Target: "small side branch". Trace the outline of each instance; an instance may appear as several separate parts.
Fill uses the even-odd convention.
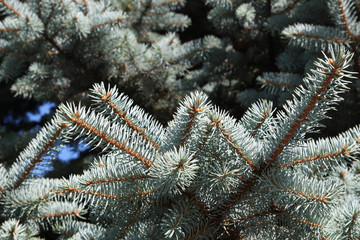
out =
[[[253,136],[254,137],[263,124],[267,118],[269,114],[270,109],[266,109],[266,112],[261,114],[262,118],[259,121],[259,122],[251,132],[251,136]]]
[[[105,22],[100,24],[94,25],[90,27],[91,30],[105,25],[110,24],[121,21],[124,19],[121,17],[119,17],[119,18]]]
[[[350,155],[349,150],[351,150],[347,147],[345,145],[342,149],[342,150],[336,152],[325,154],[320,154],[320,153],[316,156],[307,158],[299,159],[279,166],[278,168],[284,168],[297,165],[306,162],[311,162],[313,161],[327,159],[340,156],[349,155]]]
[[[109,194],[99,192],[95,192],[90,190],[85,190],[68,186],[70,187],[65,187],[65,189],[63,190],[58,190],[50,191],[57,194],[76,193],[78,193],[88,195],[90,195],[95,197],[108,199],[117,200],[125,198],[132,198],[145,195],[152,194],[160,191],[158,190],[152,190],[125,195],[126,196],[121,196]]]
[[[122,119],[123,119],[125,123],[128,127],[132,129],[140,135],[144,140],[148,142],[153,146],[154,146],[157,151],[161,152],[160,147],[153,141],[150,138],[145,132],[145,129],[141,128],[143,129],[140,128],[127,117],[126,118],[126,113],[123,113],[120,109],[116,107],[114,103],[110,101],[111,94],[110,92],[106,94],[105,94],[98,89],[98,90],[102,95],[102,96],[101,100],[111,108],[114,112],[116,114]]]
[[[290,34],[289,37],[296,36],[294,37],[299,37],[309,39],[313,39],[325,41],[330,42],[341,43],[345,44],[348,40],[337,39],[329,38],[322,37],[308,34],[296,33],[292,34]]]
[[[282,9],[281,10],[276,12],[275,14],[281,14],[285,12],[291,12],[289,11],[295,7],[295,5],[301,0],[295,0],[291,2],[289,4]]]
[[[104,193],[94,192],[90,190],[89,191],[76,188],[72,187],[65,187],[65,189],[63,190],[58,190],[50,191],[56,194],[60,194],[73,193],[79,193],[87,195],[89,195],[100,198],[112,199],[115,200],[120,198],[119,196],[115,195],[109,195]]]
[[[247,193],[253,186],[257,180],[258,179],[257,176],[254,176],[242,182],[242,187],[232,194],[224,203],[220,205],[220,208],[215,211],[217,213],[221,215],[226,211],[232,207],[237,201],[243,197],[243,195]],[[218,222],[221,221],[222,217],[220,216],[215,216],[217,217],[213,218],[214,222]]]
[[[141,192],[136,193],[134,194],[130,194],[126,195],[126,198],[131,198],[141,196],[155,193],[161,191],[159,190],[155,189],[157,190],[152,190]]]
[[[17,28],[9,28],[7,29],[0,29],[0,32],[5,32],[18,31],[21,29]]]
[[[295,87],[299,86],[299,84],[295,84],[282,82],[273,81],[266,79],[264,80],[264,84],[279,86],[293,88],[297,88]]]
[[[146,4],[143,11],[141,13],[139,19],[134,25],[138,27],[141,27],[143,25],[143,21],[144,17],[151,8],[152,2],[152,0],[149,0]]]
[[[18,16],[21,17],[23,16],[11,6],[3,0],[0,0],[0,4],[1,3],[10,10]]]
[[[31,219],[46,218],[48,218],[59,217],[75,215],[76,216],[80,216],[81,211],[75,210],[77,211],[66,212],[58,213],[48,214],[35,217],[37,216],[28,217]]]
[[[272,164],[278,157],[282,152],[283,150],[288,144],[297,131],[300,127],[302,123],[306,121],[308,117],[311,112],[315,107],[317,102],[321,99],[322,94],[326,91],[330,84],[332,79],[340,74],[340,68],[334,64],[334,68],[331,71],[331,73],[327,74],[326,79],[325,79],[323,84],[322,85],[312,97],[308,105],[303,111],[297,118],[297,119],[292,125],[288,131],[288,133],[284,136],[282,140],[270,157],[264,164],[265,165],[261,167],[263,169]]]
[[[131,181],[147,179],[150,178],[147,176],[130,176],[126,177],[114,178],[98,180],[86,181],[86,183],[85,184],[90,187],[91,186],[96,184],[109,183],[114,182]]]
[[[358,216],[358,211],[354,211],[356,212],[353,214],[352,220],[350,224],[350,226],[348,230],[349,239],[351,239],[351,232],[355,224],[355,222]]]
[[[170,64],[175,64],[180,62],[185,59],[189,59],[192,56],[199,52],[206,50],[206,47],[202,47],[200,48],[193,50],[195,51],[190,52],[187,54],[178,59],[172,60],[174,61],[169,61]]]
[[[343,4],[343,1],[342,0],[338,0],[337,2],[340,9],[341,15],[341,19],[344,24],[345,28],[346,31],[349,37],[351,38],[353,34],[352,33],[350,30],[348,21],[347,20]]]
[[[206,143],[209,137],[210,131],[205,130],[204,132],[205,136],[203,137],[201,142],[199,146],[198,147],[197,151],[195,153],[192,158],[192,160],[196,158],[201,151],[204,146]]]
[[[15,52],[14,51],[7,49],[0,48],[0,52],[9,53]]]
[[[202,233],[206,231],[208,227],[208,225],[205,225],[205,226],[199,229],[194,233],[183,240],[190,240],[195,238],[201,234]]]
[[[237,6],[241,5],[236,1],[232,0],[228,0],[226,1],[233,5],[237,7]]]
[[[327,201],[326,203],[327,198],[326,197],[332,192],[331,190],[324,195],[319,196],[315,196],[310,194],[302,193],[304,192],[293,190],[295,189],[287,188],[283,187],[277,184],[273,181],[271,181],[272,184],[278,188],[282,190],[298,196],[300,196],[311,200],[318,201],[324,204],[324,205],[328,205]]]
[[[178,149],[184,146],[185,142],[189,135],[189,132],[191,128],[194,123],[195,118],[197,114],[203,111],[202,109],[196,108],[193,106],[189,106],[189,112],[188,110],[189,117],[188,124],[187,122],[186,128],[183,133],[183,136],[180,142],[180,145],[176,148]]]
[[[208,213],[209,215],[209,210],[207,206],[194,196],[194,194],[187,192],[183,192],[184,195],[188,198],[189,202],[194,202],[195,204],[201,212],[207,215]]]
[[[169,4],[183,1],[181,0],[167,0],[169,1],[162,2],[158,4],[155,5],[155,7]]]
[[[293,221],[305,224],[307,225],[316,227],[321,229],[325,228],[324,226],[316,223],[311,222],[297,218],[293,217],[289,215],[283,214],[279,214],[279,215],[287,218]]]
[[[10,237],[11,240],[16,239],[15,233],[16,235],[18,228],[18,223],[16,223],[16,225],[12,227],[10,231],[9,232],[11,236]]]
[[[235,221],[244,221],[258,217],[268,216],[269,215],[278,214],[278,212],[274,211],[263,211],[265,212],[260,212],[251,214],[244,217],[234,218],[232,219]]]
[[[134,150],[127,146],[126,145],[126,141],[125,141],[121,143],[112,138],[108,136],[108,134],[97,129],[84,122],[84,120],[77,118],[78,114],[74,114],[76,115],[76,117],[72,117],[71,120],[74,124],[83,128],[89,132],[93,135],[98,137],[109,144],[110,144],[123,151],[145,164],[146,166],[150,167],[154,164],[151,161],[142,156]]]
[[[35,156],[34,157],[31,163],[18,180],[15,184],[13,188],[14,189],[18,188],[21,184],[34,168],[38,162],[39,163],[41,160],[41,158],[48,150],[54,143],[57,138],[60,134],[63,129],[69,125],[65,123],[63,124],[58,124],[59,128],[58,129],[45,145],[43,146],[41,151]]]
[[[216,127],[222,134],[231,144],[234,148],[251,168],[255,171],[257,171],[257,168],[253,162],[244,152],[234,141],[230,136],[228,131],[227,133],[220,125],[221,118],[219,118],[210,123],[210,125],[215,125]]]
[[[138,213],[141,208],[142,204],[141,206],[141,203],[139,203],[137,208],[129,222],[126,226],[121,234],[118,238],[118,239],[122,239],[125,235],[127,231],[135,219]]]

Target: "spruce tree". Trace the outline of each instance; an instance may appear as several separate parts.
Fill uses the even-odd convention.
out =
[[[276,111],[270,101],[261,100],[251,106],[239,121],[212,104],[204,93],[194,92],[184,98],[172,120],[165,128],[114,87],[96,84],[91,88],[92,108],[73,103],[61,104],[52,119],[18,156],[17,161],[8,169],[1,167],[3,177],[0,183],[3,216],[6,220],[1,226],[1,237],[5,239],[16,239],[36,238],[40,228],[58,233],[60,239],[238,239],[246,238],[267,239],[326,239],[356,239],[360,237],[359,200],[359,143],[360,127],[356,126],[334,137],[313,140],[307,134],[319,130],[320,122],[341,98],[340,94],[348,90],[348,79],[353,76],[346,69],[350,64],[352,53],[339,48],[315,63],[317,68],[303,80],[304,84],[296,89],[291,100],[283,106],[284,111]],[[58,139],[68,140],[82,138],[90,145],[103,151],[89,169],[80,174],[61,179],[33,178],[32,173],[46,156],[51,156]]]
[[[355,72],[359,70],[359,0],[304,0],[262,0],[202,1],[206,6],[201,11],[213,25],[195,33],[183,32],[191,23],[184,6],[203,6],[181,0],[63,0],[59,1],[37,0],[0,0],[0,70],[1,92],[5,94],[1,102],[8,110],[11,102],[17,103],[12,114],[0,121],[0,183],[0,239],[268,239],[360,239],[359,204],[359,115],[358,106],[360,83]],[[72,163],[65,174],[56,164],[53,178],[38,178],[37,173],[51,162],[56,162],[63,143],[76,144],[80,141],[85,143],[92,149],[80,155],[83,162]],[[20,120],[25,110],[33,109],[32,104],[50,100],[57,104],[56,113],[40,121],[42,128]],[[265,91],[243,90],[254,85],[256,79]],[[182,102],[170,122],[172,109],[180,98]],[[337,129],[339,119],[350,119],[349,123]],[[328,120],[338,105],[335,119]],[[217,106],[214,102],[230,110],[231,114]],[[18,99],[11,100],[9,88]],[[239,105],[249,106],[244,114]],[[74,170],[80,165],[87,170]],[[19,98],[25,99],[20,106]]]

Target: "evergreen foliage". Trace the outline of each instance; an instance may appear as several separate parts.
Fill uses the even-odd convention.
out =
[[[64,100],[73,95],[72,88],[86,89],[95,82],[113,80],[118,81],[130,81],[148,86],[154,83],[160,84],[181,74],[189,65],[182,58],[182,54],[186,54],[193,49],[183,47],[175,34],[155,34],[161,30],[173,31],[182,29],[190,23],[190,19],[183,15],[173,12],[183,5],[185,1],[158,1],[153,4],[143,1],[113,4],[109,1],[27,1],[23,3],[18,1],[2,1],[2,9],[5,15],[1,25],[2,40],[1,47],[3,60],[0,69],[2,80],[13,82],[12,89],[18,95],[40,99]],[[172,65],[171,70],[166,66]]]
[[[224,1],[215,1],[207,0],[206,3],[212,8],[208,16],[219,34],[230,39],[235,49],[245,53],[248,59],[247,64],[260,67],[260,79],[269,79],[265,83],[263,80],[261,85],[266,85],[265,89],[279,88],[279,91],[269,91],[265,93],[247,90],[238,96],[240,103],[249,106],[257,99],[265,96],[269,99],[276,100],[280,106],[292,95],[283,89],[291,88],[298,83],[299,76],[289,77],[288,72],[302,76],[313,68],[313,62],[319,55],[321,51],[328,52],[329,46],[344,46],[355,54],[353,60],[352,67],[355,71],[360,72],[359,56],[360,52],[359,43],[360,38],[359,6],[359,2],[351,0],[342,1],[330,0],[309,0],[305,1],[281,0],[266,1],[262,0],[248,1],[244,0]],[[275,64],[280,72],[270,72],[266,67]]]
[[[93,83],[102,81],[116,83],[125,88],[135,84],[137,93],[151,100],[147,102],[148,106],[155,105],[159,92],[165,92],[169,95],[165,99],[170,102],[174,96],[199,87],[204,82],[223,77],[239,59],[239,55],[229,48],[229,42],[225,39],[209,36],[184,43],[181,42],[177,33],[186,28],[192,22],[186,15],[175,12],[184,5],[185,1],[146,0],[136,1],[105,0],[101,1],[44,1],[32,0],[21,2],[17,0],[2,1],[3,19],[0,24],[1,41],[0,46],[2,61],[0,68],[0,80],[12,83],[11,90],[21,97],[59,102],[69,99],[81,99],[84,93]]]
[[[107,87],[103,84],[94,84],[90,92],[93,102],[91,108],[73,103],[61,104],[52,119],[27,146],[9,169],[2,167],[0,185],[2,217],[7,220],[2,223],[0,232],[3,239],[36,239],[39,229],[57,232],[59,239],[250,239],[314,239],[356,239],[360,237],[359,162],[360,127],[356,126],[335,137],[316,140],[308,137],[308,133],[318,131],[327,113],[341,100],[340,94],[347,92],[351,73],[345,69],[350,65],[352,54],[343,48],[338,48],[314,64],[318,67],[303,79],[303,84],[296,88],[292,97],[283,107],[284,111],[276,111],[270,101],[261,100],[251,106],[243,117],[238,121],[212,104],[204,93],[194,92],[184,98],[172,120],[165,128],[138,107],[115,87]],[[102,151],[89,169],[80,174],[61,179],[33,178],[32,173],[47,156],[51,156],[58,140],[70,141],[75,138],[82,138],[91,146]]]
[[[196,1],[174,0],[0,0],[0,90],[2,107],[9,109],[13,103],[14,112],[0,121],[0,233],[0,239],[264,239],[360,239],[359,201],[360,83],[355,72],[360,72],[360,44],[359,0],[200,0]],[[59,104],[56,112],[33,128],[35,124],[25,123],[17,117],[36,103],[50,100]],[[64,143],[75,144],[81,141],[91,147],[91,151],[82,154],[81,161],[70,165],[71,170],[58,166],[58,154]],[[201,27],[210,22],[206,30],[193,29],[196,34],[184,31],[191,23],[185,4],[189,7],[204,4]],[[37,173],[51,162],[56,169],[50,178],[39,178]],[[172,120],[167,122],[172,108],[186,93]],[[10,90],[17,96],[27,100],[26,105],[9,98]],[[350,122],[339,128],[339,118]],[[337,104],[337,117],[329,121]],[[252,89],[256,82],[265,92]],[[239,103],[247,108],[244,114],[238,107]],[[229,109],[230,113],[217,106],[214,102]]]
[[[208,17],[215,27],[218,34],[231,40],[235,49],[245,54],[245,64],[250,75],[246,76],[244,81],[255,78],[258,86],[244,89],[239,93],[237,89],[233,90],[239,103],[247,108],[258,99],[265,98],[273,101],[276,106],[280,107],[290,98],[293,91],[303,77],[314,68],[313,61],[320,56],[321,51],[329,53],[329,47],[340,46],[347,48],[355,54],[351,66],[352,70],[360,73],[360,58],[359,33],[360,20],[359,1],[353,0],[340,1],[326,0],[308,0],[304,1],[282,0],[267,1],[261,0],[252,1],[224,1],[218,4],[218,1],[205,1],[212,8]],[[333,118],[341,123],[334,127],[336,132],[340,132],[358,122],[360,112],[354,109],[359,109],[360,95],[359,81],[355,81],[355,86],[346,96],[346,100],[338,113],[332,114]],[[357,119],[354,121],[341,121],[342,115],[350,115],[349,119]],[[244,75],[239,75],[236,79],[243,80]]]

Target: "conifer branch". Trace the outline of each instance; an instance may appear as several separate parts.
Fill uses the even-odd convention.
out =
[[[3,79],[5,79],[9,74],[10,72],[11,74],[12,69],[7,69],[7,71],[4,71],[1,77]],[[19,55],[15,58],[17,58],[16,61],[20,62],[23,58],[23,56],[21,55]]]
[[[203,132],[205,126],[199,126],[199,123],[203,117],[208,108],[207,97],[199,92],[196,92],[185,98],[183,103],[176,113],[175,118],[172,123],[170,121],[168,128],[171,131],[167,131],[167,136],[165,136],[165,145],[167,150],[173,150],[175,146],[177,150],[179,150],[191,143],[194,139],[191,137]],[[196,143],[201,145],[200,142]],[[198,149],[199,145],[195,148]]]
[[[349,41],[345,39],[341,39],[329,38],[313,35],[301,33],[291,33],[293,34],[289,34],[289,36],[290,38],[294,36],[306,39],[312,39],[319,40],[327,42],[341,43],[344,44],[348,42]]]
[[[48,24],[51,18],[56,6],[56,4],[54,3],[50,13],[49,14],[49,15],[46,22],[44,23],[45,29],[44,33],[42,33],[43,38],[53,46],[58,52],[60,54],[65,57],[67,57],[69,56],[59,45],[54,39],[57,34],[64,28],[60,27],[59,27],[58,31],[53,34],[53,36],[49,36],[49,34],[47,32]],[[98,75],[96,71],[94,70],[89,66],[85,64],[79,59],[74,55],[71,55],[71,59],[73,60],[76,65],[85,71],[96,77],[98,77]],[[76,45],[77,44],[74,44],[74,48]],[[64,2],[62,1],[61,1],[62,3]]]
[[[181,212],[179,216],[177,216],[177,220],[176,221],[171,227],[172,231],[173,230],[178,226],[181,221],[183,217],[187,212],[189,210],[188,208],[184,208],[182,212]]]
[[[55,141],[58,137],[63,129],[69,125],[65,123],[62,124],[58,124],[59,128],[57,130],[50,139],[46,142],[44,144],[41,149],[39,153],[33,157],[33,159],[30,164],[20,176],[12,188],[14,189],[18,188],[21,184],[34,168],[35,167],[37,163],[41,162],[41,159],[42,157],[49,149],[54,143]]]
[[[142,26],[144,17],[151,8],[152,2],[152,0],[148,0],[150,1],[147,1],[145,6],[143,10],[143,12],[142,10],[139,18],[139,20],[134,24],[137,26]]]
[[[126,198],[132,198],[140,196],[148,195],[149,194],[153,194],[161,191],[157,189],[153,190],[150,190],[136,193],[132,194],[130,194],[126,195]]]
[[[183,136],[180,141],[180,143],[177,147],[177,149],[184,146],[186,140],[189,136],[189,132],[191,128],[194,123],[195,118],[197,114],[203,111],[203,110],[199,108],[195,108],[195,106],[188,106],[188,115],[189,113],[188,121],[186,125],[186,127],[182,134]],[[200,104],[198,103],[197,103],[198,105]]]
[[[332,191],[333,190],[328,191],[325,195],[317,196],[309,194],[289,188],[286,188],[281,186],[277,184],[272,180],[270,180],[271,184],[272,184],[278,188],[285,191],[295,195],[303,197],[310,200],[318,201],[324,204],[324,205],[328,205],[326,196],[327,197]]]
[[[191,57],[192,56],[193,56],[198,53],[206,50],[208,48],[204,47],[202,47],[197,49],[196,49],[191,52],[187,53],[187,54],[173,60],[169,61],[170,64],[175,64],[187,59]]]
[[[135,219],[142,206],[142,205],[139,201],[138,206],[133,215],[128,223],[125,227],[123,231],[119,237],[118,238],[118,239],[122,239],[125,235],[127,231],[128,230]]]
[[[322,235],[318,233],[313,233],[313,232],[311,233],[315,236],[319,236],[322,240],[331,240]]]
[[[126,141],[125,141],[121,143],[116,140],[112,138],[104,131],[103,132],[99,130],[87,123],[83,120],[79,118],[79,114],[77,112],[74,117],[71,118],[72,123],[86,130],[94,136],[98,137],[109,144],[125,152],[131,156],[135,158],[146,165],[148,167],[150,167],[154,164],[148,159],[147,159],[143,156],[142,156],[133,149],[132,149],[126,145]]]
[[[193,195],[193,194],[187,192],[183,194],[191,201],[189,202],[194,202],[197,207],[202,213],[206,214],[206,215],[210,213],[209,208],[200,200]]]
[[[121,196],[114,195],[110,194],[111,195],[104,193],[96,192],[89,190],[85,190],[77,188],[71,187],[72,186],[68,186],[63,189],[65,190],[52,190],[51,192],[58,194],[74,193],[78,193],[88,195],[94,196],[94,197],[110,199],[116,200],[121,198]]]
[[[358,211],[355,211],[352,217],[350,225],[348,230],[348,234],[351,239],[350,235],[351,237],[351,233],[354,227],[356,219],[358,218]]]
[[[221,204],[219,208],[213,211],[215,213],[222,214],[228,210],[235,204],[239,201],[238,200],[242,198],[253,186],[256,182],[258,177],[254,176],[252,177],[251,177],[242,181],[241,186],[240,188],[236,190],[236,192],[230,195],[229,198],[224,201],[225,202]],[[215,217],[214,216],[213,220],[215,223],[220,222],[218,221],[222,218],[219,216]]]
[[[233,0],[225,0],[228,2],[233,5],[237,7],[238,5],[239,7],[239,3]]]
[[[293,221],[305,224],[311,226],[316,227],[322,229],[324,228],[324,226],[316,223],[310,222],[309,221],[297,218],[291,216],[286,214],[279,214],[279,215],[287,218]]]
[[[86,4],[90,1],[88,0],[82,0],[83,5],[84,5],[86,15],[87,13],[88,15],[89,11],[88,4]]]
[[[184,239],[185,240],[189,240],[193,239],[197,237],[208,229],[209,225],[210,224],[207,224],[201,228],[196,230],[196,232],[195,232],[189,236]]]
[[[0,48],[0,52],[9,53],[13,53],[14,51],[7,49]]]
[[[65,53],[61,48],[55,41],[52,37],[48,36],[48,34],[44,33],[43,35],[46,40],[50,43],[51,43],[52,46],[61,54],[65,55]]]
[[[8,32],[15,31],[19,31],[22,29],[16,28],[10,28],[6,29],[0,29],[0,32]]]
[[[74,234],[65,230],[61,230],[60,233],[64,235],[69,236],[69,237],[73,235]],[[92,239],[91,238],[91,240],[92,240]]]
[[[264,80],[264,84],[279,86],[286,87],[294,88],[298,86],[298,84],[293,84],[290,82],[287,83],[283,82],[279,82],[273,81],[266,79]]]
[[[182,22],[165,22],[162,24],[169,25],[185,25],[185,22],[181,21]]]
[[[353,35],[349,27],[349,24],[347,20],[347,16],[346,16],[343,4],[343,1],[341,0],[337,0],[337,3],[340,10],[341,15],[341,19],[344,25],[346,31],[349,37],[351,38]],[[356,52],[355,50],[354,52]]]
[[[21,17],[23,16],[11,6],[6,2],[4,0],[0,0],[1,4],[2,2],[5,7],[6,7],[18,16]]]
[[[45,29],[47,29],[49,23],[55,10],[56,4],[55,2],[54,4],[53,2],[52,7],[48,16],[44,24]]]
[[[217,18],[221,18],[227,16],[231,16],[233,15],[233,11],[223,11],[225,12],[221,12],[215,15],[211,15],[211,17],[215,19]]]
[[[275,161],[285,147],[290,141],[300,126],[302,122],[306,121],[307,117],[310,113],[315,107],[317,102],[322,99],[322,94],[326,91],[330,84],[332,80],[336,77],[340,77],[344,74],[340,71],[341,67],[337,64],[345,64],[346,59],[341,59],[335,63],[333,59],[328,59],[328,63],[332,66],[329,68],[329,72],[323,72],[325,78],[322,83],[317,90],[315,94],[312,94],[309,103],[299,115],[290,128],[284,136],[282,140],[270,157],[270,159],[266,161],[258,168],[253,171],[254,175],[247,179],[242,182],[241,187],[232,194],[214,211],[216,217],[212,219],[214,223],[218,223],[218,221],[223,218],[219,216],[215,213],[223,213],[229,209],[251,189],[256,182],[261,173]],[[317,200],[327,205],[325,201],[327,196],[331,191],[324,196],[317,196],[307,195],[303,193],[292,192],[296,194],[312,199]],[[216,125],[216,122],[213,123]]]
[[[321,86],[311,98],[308,105],[298,117],[296,121],[292,125],[275,150],[270,156],[270,158],[266,161],[264,166],[262,168],[269,166],[276,160],[283,150],[288,144],[297,131],[301,126],[303,122],[307,121],[308,116],[315,107],[317,102],[321,99],[323,94],[328,88],[331,82],[335,77],[339,77],[342,75],[341,68],[337,63],[333,63],[333,59],[329,59],[330,64],[333,66],[330,73],[323,73],[326,77],[323,82]]]
[[[45,41],[43,39],[37,38],[39,39],[35,39],[28,41],[22,41],[17,44],[22,45],[37,43],[38,42],[39,43]]]
[[[64,190],[52,190],[51,192],[58,194],[76,193],[88,195],[93,196],[99,198],[110,199],[114,200],[127,199],[133,198],[150,194],[153,194],[159,192],[159,190],[155,189],[156,190],[151,190],[140,192],[129,194],[122,196],[110,194],[103,193],[99,192],[95,192],[90,190],[85,190],[78,188],[76,188],[69,186],[65,187],[64,186]]]
[[[85,185],[90,187],[91,186],[96,184],[109,183],[115,182],[128,181],[133,181],[138,180],[149,179],[149,176],[130,176],[126,177],[121,177],[105,179],[97,180],[86,181]]]
[[[295,7],[298,2],[300,2],[300,0],[294,0],[290,2],[284,7],[284,8],[279,11],[276,11],[275,15],[276,14],[281,14],[287,12]],[[270,4],[271,6],[271,3]]]
[[[324,154],[319,153],[318,155],[311,157],[300,159],[290,162],[286,163],[282,165],[278,166],[278,168],[284,168],[297,165],[306,162],[310,162],[318,160],[328,159],[340,156],[348,156],[350,155],[350,151],[349,147],[345,146],[340,150],[335,152]]]
[[[37,14],[40,19],[42,18],[42,9],[41,11],[42,5],[42,0],[39,0],[38,5],[38,14]]]
[[[192,159],[192,160],[196,158],[199,153],[200,153],[207,141],[209,137],[210,133],[210,131],[206,130],[204,130],[204,132],[205,136],[203,137],[201,142]]]
[[[224,33],[183,44],[175,31],[189,24],[189,18],[174,11],[185,5],[185,0],[95,0],[61,0],[54,3],[41,0],[0,0],[1,9],[6,12],[1,22],[0,54],[4,57],[0,71],[6,81],[16,81],[12,89],[39,98],[67,84],[78,89],[71,89],[73,93],[96,80],[137,82],[143,80],[144,94],[152,95],[158,86],[181,92],[194,86],[210,92],[210,81],[224,79],[231,85],[241,76],[252,77],[258,74],[248,64],[274,62],[271,48],[269,59],[262,58],[269,52],[262,46],[273,47],[275,42],[263,29],[290,36],[293,49],[288,47],[278,68],[303,72],[302,68],[318,49],[330,51],[331,57],[316,63],[319,68],[302,81],[293,76],[281,74],[266,78],[263,85],[271,94],[280,96],[279,105],[290,89],[297,87],[292,99],[275,116],[271,101],[263,100],[249,109],[242,121],[238,122],[209,103],[205,94],[197,92],[184,99],[173,119],[165,129],[116,90],[95,85],[92,91],[96,102],[89,108],[72,105],[61,105],[52,124],[45,127],[21,154],[9,171],[0,165],[0,191],[2,216],[25,220],[25,229],[31,231],[29,226],[45,224],[66,238],[103,239],[130,238],[213,239],[272,238],[310,237],[326,239],[360,237],[357,229],[359,217],[358,186],[360,128],[356,127],[337,137],[312,142],[308,134],[318,129],[327,113],[342,98],[338,95],[347,89],[347,81],[342,79],[351,75],[344,69],[351,64],[350,54],[339,48],[334,52],[331,46],[345,46],[354,50],[355,64],[358,69],[358,21],[353,0],[338,0],[328,7],[337,27],[310,25],[313,17],[305,18],[298,15],[309,9],[319,13],[325,2],[290,0],[273,2],[269,0],[249,1],[233,0],[205,0],[213,9],[208,17]],[[28,179],[52,151],[56,141],[62,137],[66,142],[71,138],[80,139],[100,151],[98,160],[81,175],[72,175],[66,180]],[[20,225],[15,220],[0,226],[0,237],[25,238],[19,235]],[[77,221],[85,206],[89,211],[85,221]],[[37,66],[30,68],[35,61],[51,69],[41,72]],[[304,19],[307,24],[285,26]],[[87,83],[81,80],[84,73],[91,76]],[[277,5],[280,9],[275,15],[271,12]],[[249,46],[252,40],[260,44]],[[187,84],[186,80],[201,80]],[[180,90],[171,88],[181,84]],[[71,67],[64,66],[69,59]],[[147,88],[151,84],[147,79],[157,84]],[[314,176],[319,169],[323,172]]]
[[[97,72],[93,69],[87,65],[81,62],[82,61],[77,58],[78,57],[72,56],[72,58],[75,64],[81,68],[85,71],[90,73],[91,74],[95,76],[98,76]],[[61,55],[66,56],[68,56],[67,55],[55,41],[53,38],[53,37],[48,36],[48,34],[46,33],[43,34],[44,37]]]
[[[111,91],[105,94],[99,89],[98,88],[98,92],[102,95],[101,100],[102,101],[110,107],[113,111],[116,114],[122,119],[128,127],[132,129],[136,132],[146,141],[153,145],[157,151],[161,152],[161,150],[159,146],[153,141],[150,138],[145,132],[145,129],[139,127],[126,116],[126,112],[124,113],[112,102],[110,98],[112,95]]]
[[[80,216],[81,211],[75,210],[76,211],[67,212],[55,213],[51,214],[47,214],[39,216],[33,216],[29,217],[29,219],[33,219],[46,218],[52,218],[57,217],[70,216],[74,215],[76,216]]]
[[[267,216],[269,215],[278,214],[278,212],[272,210],[270,211],[265,211],[256,213],[252,213],[252,214],[246,216],[233,219],[234,220],[239,221],[243,221],[254,218],[259,217]]]
[[[68,15],[69,11],[67,8],[67,5],[65,5],[64,0],[60,0],[62,7]]]
[[[259,121],[259,122],[251,132],[251,136],[253,136],[253,138],[264,123],[265,121],[268,117],[269,109],[267,109],[266,112],[261,115],[262,117]]]
[[[13,226],[13,227],[10,231],[9,233],[11,234],[10,239],[13,240],[15,239],[17,231],[17,226]]]
[[[161,2],[155,5],[156,6],[161,6],[174,3],[181,2],[184,0],[169,0],[167,1]]]
[[[258,138],[262,136],[260,135],[264,135],[272,121],[273,120],[272,115],[273,114],[272,109],[272,103],[270,102],[261,100],[261,101],[252,104],[252,106],[247,110],[242,118],[241,118],[240,122],[249,133],[250,133],[251,137]],[[265,130],[263,131],[260,130]]]
[[[227,132],[223,129],[222,128],[220,124],[221,118],[217,118],[219,119],[215,119],[212,123],[211,121],[210,125],[215,125],[216,127],[221,133],[228,141],[232,146],[240,155],[251,168],[255,171],[257,171],[257,168],[253,162],[244,152],[234,141],[230,136],[229,133],[231,132]]]
[[[94,29],[105,25],[114,23],[123,21],[123,17],[119,17],[113,20],[111,20],[106,22],[91,26],[90,29]]]

